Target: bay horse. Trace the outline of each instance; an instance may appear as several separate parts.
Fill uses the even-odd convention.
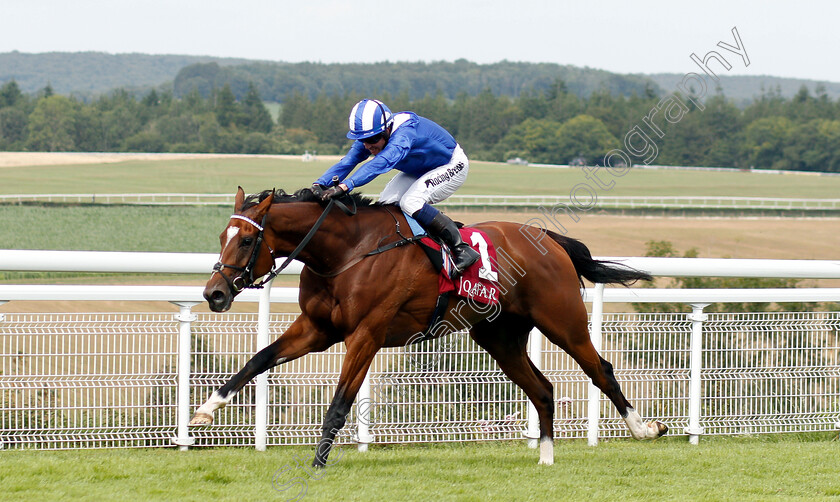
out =
[[[313,462],[316,467],[325,466],[335,436],[342,427],[376,353],[383,347],[400,347],[429,337],[416,335],[427,333],[438,295],[438,273],[418,245],[407,245],[372,255],[385,241],[397,242],[408,225],[398,206],[377,204],[355,194],[343,197],[344,205],[355,205],[356,212],[331,211],[307,188],[291,194],[270,190],[246,198],[240,186],[235,197],[235,212],[220,236],[221,254],[203,293],[213,312],[228,311],[236,294],[273,270],[276,257],[295,257],[305,265],[300,275],[299,300],[301,314],[281,336],[250,359],[243,368],[196,410],[190,425],[211,425],[214,411],[226,405],[247,382],[268,369],[344,341],[346,351],[336,392],[323,421],[323,428]],[[580,293],[584,278],[597,283],[630,284],[637,280],[651,280],[648,274],[616,263],[593,259],[587,247],[578,241],[535,226],[501,222],[487,222],[473,225],[487,234],[502,258],[493,264],[501,278],[498,309],[460,308],[451,297],[442,321],[431,337],[443,336],[461,327],[468,328],[471,338],[494,358],[504,373],[523,390],[538,412],[540,428],[540,464],[553,464],[553,386],[530,360],[525,350],[529,333],[535,326],[552,342],[571,355],[597,387],[612,401],[635,439],[655,439],[668,431],[662,422],[645,423],[624,396],[614,376],[612,365],[601,357],[590,341],[586,309]]]

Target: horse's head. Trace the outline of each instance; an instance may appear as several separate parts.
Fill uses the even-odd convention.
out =
[[[267,196],[257,204],[245,205],[245,197],[243,189],[239,186],[235,199],[234,213],[225,229],[220,235],[221,251],[219,260],[214,267],[214,272],[206,284],[204,295],[209,304],[210,309],[217,313],[229,310],[235,296],[244,289],[253,285],[255,279],[267,274],[272,268],[274,263],[273,251],[266,241],[265,234],[266,218],[273,200],[273,192],[267,192]]]

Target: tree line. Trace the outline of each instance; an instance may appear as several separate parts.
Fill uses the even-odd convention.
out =
[[[298,154],[306,151],[328,154],[343,153],[350,144],[346,138],[347,114],[355,102],[367,96],[357,92],[311,96],[301,92],[291,92],[274,120],[253,82],[238,95],[230,84],[201,91],[196,87],[179,98],[173,91],[152,90],[141,97],[120,89],[86,102],[54,93],[49,86],[37,93],[24,94],[13,80],[0,87],[0,151],[92,151]],[[650,88],[624,96],[604,90],[582,96],[570,91],[564,81],[557,80],[545,90],[526,89],[516,97],[495,95],[489,88],[473,96],[463,92],[450,99],[440,90],[415,99],[409,92],[376,94],[394,111],[410,110],[436,121],[452,132],[473,160],[505,161],[516,157],[535,163],[598,163],[611,149],[622,148],[626,135],[656,108],[663,98]],[[657,164],[840,172],[840,99],[834,101],[820,87],[812,94],[805,86],[791,98],[783,98],[777,90],[765,91],[745,107],[739,107],[720,92],[703,100],[701,109],[690,99],[682,99],[689,109],[676,124],[659,119],[662,137],[651,135],[658,147]]]

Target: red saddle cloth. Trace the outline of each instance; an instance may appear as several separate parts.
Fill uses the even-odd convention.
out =
[[[453,282],[451,276],[454,266],[450,253],[427,236],[421,240],[423,244],[433,249],[440,251],[443,264],[439,276],[439,293],[441,294],[453,291],[459,296],[471,299],[481,303],[493,305],[499,302],[498,274],[496,270],[497,258],[495,247],[485,233],[479,230],[467,227],[459,229],[464,242],[480,253],[481,258]]]

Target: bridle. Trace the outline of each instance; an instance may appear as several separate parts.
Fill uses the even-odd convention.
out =
[[[264,231],[269,212],[265,214],[260,224],[245,216],[237,214],[232,215],[230,219],[238,219],[248,222],[258,230],[258,234],[252,246],[251,253],[248,263],[245,267],[221,263],[221,259],[213,267],[213,271],[219,273],[225,280],[234,296],[244,289],[261,289],[272,280],[294,260],[309,242],[320,227],[334,205],[338,205],[348,216],[356,213],[355,201],[353,201],[353,210],[349,209],[344,203],[333,198],[328,203],[321,215],[306,235],[280,266],[275,268],[274,264],[275,256],[274,250],[266,243],[272,259],[272,268],[258,284],[254,284],[255,278],[253,274],[253,270],[259,255],[259,251],[264,240]],[[233,278],[222,272],[225,267],[240,273]]]
[[[253,270],[259,255],[259,250],[264,240],[264,229],[268,214],[263,215],[262,224],[258,224],[253,220],[245,216],[237,214],[232,215],[230,219],[237,219],[245,221],[257,228],[258,234],[252,246],[251,253],[248,263],[245,267],[221,263],[221,258],[213,267],[213,271],[219,273],[226,281],[232,294],[236,295],[244,289],[251,288],[260,289],[270,280],[276,276],[279,270],[275,270],[273,264],[268,278],[255,285],[254,284],[255,279],[253,275]],[[226,268],[240,273],[233,278],[222,272]],[[273,261],[274,259],[274,250],[266,243]]]

